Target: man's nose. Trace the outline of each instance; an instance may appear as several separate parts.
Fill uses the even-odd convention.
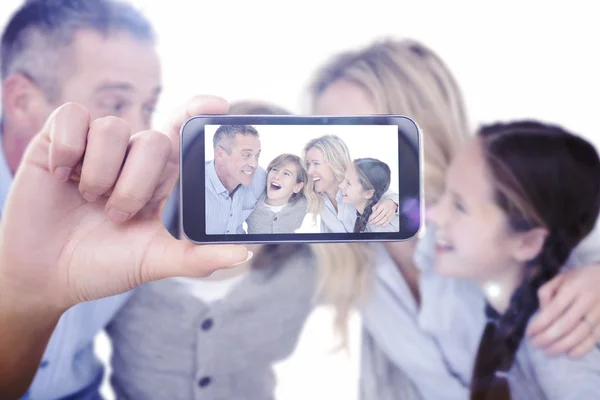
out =
[[[252,158],[249,163],[250,166],[254,168],[257,168],[258,164],[258,160],[256,158]]]

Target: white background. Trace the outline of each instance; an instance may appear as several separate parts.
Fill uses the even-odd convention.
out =
[[[375,158],[388,164],[392,173],[390,189],[398,193],[398,139],[396,126],[374,125],[355,126],[343,125],[317,126],[313,125],[253,125],[259,133],[261,144],[261,153],[258,164],[265,170],[270,162],[282,153],[290,153],[302,157],[304,146],[312,139],[327,134],[336,135],[344,141],[349,150],[352,159],[367,157]],[[213,135],[219,125],[206,125],[205,130],[205,155],[207,160],[213,160]]]
[[[302,94],[313,70],[334,52],[362,45],[382,36],[410,37],[426,43],[447,62],[462,87],[473,126],[483,122],[526,117],[535,117],[562,124],[600,144],[599,117],[600,76],[598,3],[590,0],[552,1],[509,0],[500,2],[409,0],[376,0],[355,2],[341,0],[289,2],[273,1],[233,1],[137,0],[154,23],[160,37],[159,50],[163,58],[165,91],[156,116],[157,127],[162,125],[169,110],[190,96],[199,93],[217,94],[231,100],[254,98],[271,101],[298,113],[306,112]],[[352,374],[343,361],[318,368],[313,364],[304,364],[298,385],[314,386],[326,398],[335,398],[321,386],[328,382],[330,387],[340,386],[345,373]],[[21,1],[0,0],[0,19],[5,19]],[[100,336],[98,349],[102,358],[107,359],[110,350],[105,337]],[[327,340],[327,334],[306,336],[317,341]],[[300,398],[316,398],[300,392],[291,390]],[[329,324],[320,320],[318,326],[326,330]]]

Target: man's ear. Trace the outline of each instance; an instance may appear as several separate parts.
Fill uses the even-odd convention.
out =
[[[513,252],[513,257],[520,262],[527,262],[536,258],[542,250],[546,239],[548,235],[548,231],[544,228],[533,228],[526,232],[519,234]]]
[[[6,122],[13,126],[16,132],[22,132],[30,135],[32,131],[34,135],[43,125],[51,110],[45,95],[39,87],[27,77],[21,74],[13,74],[6,78],[2,83],[2,99],[3,111],[7,121]]]
[[[215,158],[223,158],[226,153],[226,152],[222,147],[218,146],[215,149]]]

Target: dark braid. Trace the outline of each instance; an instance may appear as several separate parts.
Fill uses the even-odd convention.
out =
[[[370,217],[372,213],[373,206],[378,203],[385,191],[376,190],[374,195],[365,208],[363,213],[357,217],[356,222],[354,228],[354,232],[363,232],[365,229]]]
[[[374,194],[366,206],[362,214],[357,217],[354,228],[354,232],[363,232],[366,227],[373,210],[373,206],[378,203],[383,195],[388,189],[390,185],[391,173],[389,166],[385,163],[379,160],[371,158],[362,158],[354,160],[354,165],[356,168],[360,183],[364,190],[374,190]]]
[[[508,372],[512,366],[529,321],[539,308],[538,290],[546,283],[558,275],[573,249],[593,229],[600,210],[600,162],[597,152],[590,143],[557,127],[528,121],[514,124],[499,124],[485,127],[478,132],[482,142],[487,164],[495,181],[497,204],[507,213],[509,224],[515,232],[525,232],[533,228],[542,227],[549,231],[539,256],[527,263],[523,282],[513,293],[508,308],[497,320],[497,327],[492,335],[491,343],[483,348],[481,343],[473,376],[471,399],[510,398],[495,386],[497,371]]]

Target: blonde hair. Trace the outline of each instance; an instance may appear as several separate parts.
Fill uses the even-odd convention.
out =
[[[308,151],[313,148],[319,149],[323,154],[324,158],[328,165],[332,170],[337,181],[341,182],[344,178],[347,167],[352,162],[348,148],[341,138],[335,135],[325,135],[309,141],[304,148],[303,153],[303,157],[306,163],[306,156]],[[307,212],[312,213],[315,217],[321,213],[323,205],[323,198],[322,194],[315,192],[313,180],[309,180],[305,193],[309,203]]]
[[[351,51],[340,54],[332,59],[315,74],[310,88],[311,106],[314,110],[317,99],[331,84],[341,79],[350,81],[363,87],[374,99],[378,112],[384,114],[403,114],[415,120],[419,125],[423,133],[425,160],[425,196],[427,202],[436,201],[443,191],[445,171],[457,149],[471,136],[462,95],[455,80],[448,68],[437,55],[424,45],[413,40],[382,40],[358,51]]]
[[[309,87],[309,93],[313,112],[319,97],[332,84],[341,80],[347,80],[363,87],[374,99],[379,114],[403,114],[415,120],[422,130],[424,158],[424,191],[426,204],[436,201],[443,194],[445,172],[459,147],[471,137],[462,94],[448,67],[434,52],[419,42],[412,40],[387,40],[378,41],[360,50],[344,52],[333,57],[317,71]],[[320,245],[316,251],[319,268],[318,296],[335,306],[339,314],[336,318],[336,326],[345,339],[348,312],[364,298],[372,281],[373,259],[366,245],[354,243],[346,245],[343,255],[338,246]]]
[[[287,163],[292,163],[296,168],[296,184],[303,183],[302,189],[297,193],[292,193],[289,203],[294,203],[301,198],[305,196],[305,191],[308,181],[308,176],[303,164],[301,158],[293,154],[284,153],[278,156],[269,163],[266,170],[267,176],[273,168],[277,168]]]

